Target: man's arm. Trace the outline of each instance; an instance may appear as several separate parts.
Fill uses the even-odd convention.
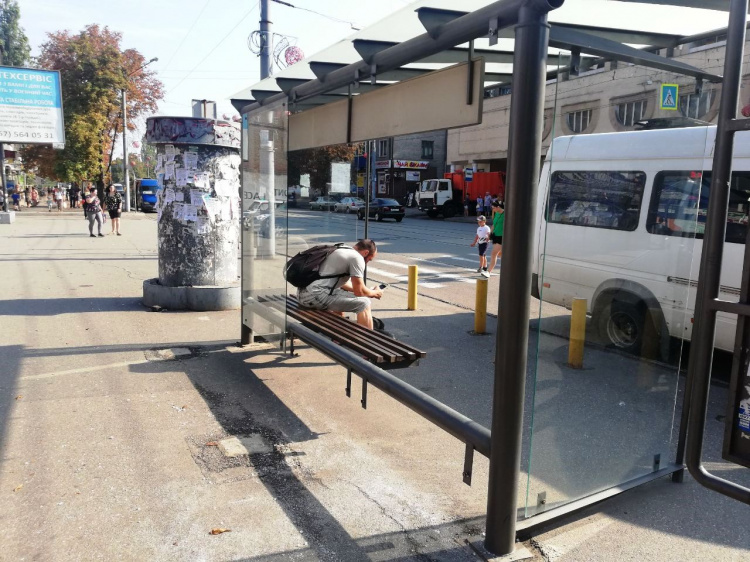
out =
[[[360,297],[364,296],[379,299],[382,297],[383,292],[379,289],[370,289],[366,287],[362,279],[358,277],[351,277],[350,281],[340,288],[345,290],[349,290],[354,293],[355,296]],[[351,288],[347,289],[347,285]]]

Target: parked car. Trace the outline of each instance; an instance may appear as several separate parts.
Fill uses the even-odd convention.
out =
[[[405,215],[405,207],[394,199],[377,198],[371,201],[369,209],[369,217],[374,218],[379,222],[386,218],[392,218],[401,223]],[[365,212],[364,208],[359,208],[358,215],[359,220],[364,220],[365,216]]]
[[[332,210],[337,202],[338,204],[338,198],[329,195],[319,197],[313,201],[310,202],[310,210]]]
[[[366,203],[364,200],[358,197],[346,197],[334,205],[334,211],[337,212],[347,212],[345,213],[357,212],[360,208],[364,208]]]

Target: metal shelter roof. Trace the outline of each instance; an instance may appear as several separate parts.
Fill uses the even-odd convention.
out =
[[[511,82],[514,40],[513,26],[504,27],[491,38],[489,20],[487,35],[471,42],[452,45],[411,62],[395,66],[382,64],[386,54],[395,51],[399,44],[415,41],[422,36],[437,39],[447,24],[474,12],[488,13],[495,1],[486,0],[418,0],[323,50],[231,96],[232,104],[238,109],[284,94],[296,101],[291,110],[300,111],[339,100],[348,95],[350,84],[353,96],[468,60],[471,55],[485,59],[484,87]],[[700,37],[722,33],[728,19],[729,0],[566,0],[562,7],[550,12],[549,71],[552,76],[561,67],[576,66],[596,58],[623,61],[672,71],[717,83],[722,78],[672,59],[653,54],[655,49],[683,44]],[[352,78],[343,85],[340,77],[348,66]],[[326,76],[337,76],[337,83],[325,89]]]

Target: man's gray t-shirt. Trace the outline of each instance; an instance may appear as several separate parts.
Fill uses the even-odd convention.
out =
[[[325,288],[329,290],[333,287],[338,288],[347,283],[351,277],[364,278],[365,262],[361,254],[352,248],[339,248],[329,255],[325,260],[321,266],[319,272],[321,276],[347,273],[341,277],[336,278],[320,279],[310,284],[306,289],[311,290],[321,287]]]

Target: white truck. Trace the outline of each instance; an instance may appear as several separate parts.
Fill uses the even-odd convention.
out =
[[[434,218],[441,214],[446,218],[450,218],[454,216],[463,214],[463,195],[461,191],[453,188],[451,179],[430,179],[422,181],[416,194],[417,207],[422,211],[426,212],[429,217]]]

